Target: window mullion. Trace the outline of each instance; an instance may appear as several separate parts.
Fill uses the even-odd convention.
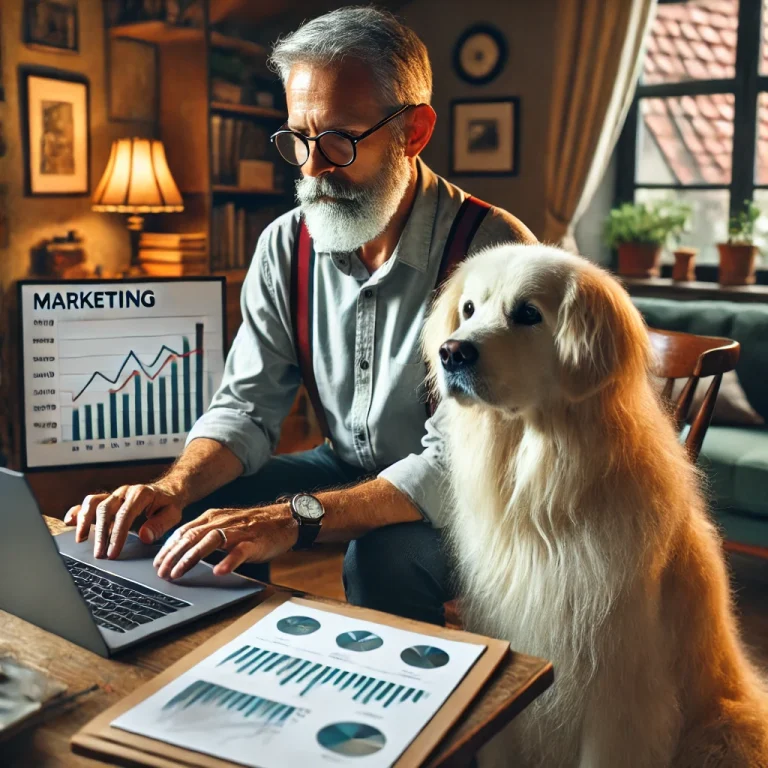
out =
[[[730,206],[731,215],[735,214],[740,208],[744,200],[752,198],[754,187],[754,178],[757,114],[758,78],[758,63],[760,54],[761,34],[761,0],[741,0],[739,7],[738,32],[736,58],[736,81],[734,111],[734,124],[731,195]]]

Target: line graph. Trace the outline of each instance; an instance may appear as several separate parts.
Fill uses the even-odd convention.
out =
[[[83,463],[170,458],[177,456],[196,420],[203,415],[222,377],[224,360],[223,305],[222,281],[215,278],[194,280],[142,281],[137,289],[124,280],[119,291],[140,291],[142,296],[153,295],[153,300],[137,306],[83,304],[62,307],[52,300],[59,286],[23,286],[25,444],[28,466],[64,466]],[[94,282],[81,287],[90,296],[108,295]]]
[[[123,358],[113,376],[105,365],[91,372],[85,381],[71,392],[71,417],[70,440],[76,442],[85,439],[112,439],[173,434],[190,431],[193,423],[204,411],[205,339],[205,323],[194,323],[194,345],[191,344],[189,334],[180,336],[180,343],[162,343],[158,352],[144,356],[131,348]],[[94,403],[87,404],[81,409],[78,402],[91,392],[98,401],[95,405],[101,415],[106,408],[109,413],[109,435],[103,418],[99,421],[96,431],[93,426]],[[156,398],[155,386],[160,387]],[[194,360],[194,376],[191,368]],[[170,371],[170,383],[166,378]]]
[[[238,675],[270,674],[279,678],[281,686],[300,686],[299,697],[305,697],[318,688],[332,689],[362,705],[378,705],[386,709],[399,705],[414,704],[430,695],[421,689],[383,680],[375,676],[351,673],[332,666],[248,645],[243,645],[220,662],[216,667],[224,667]]]

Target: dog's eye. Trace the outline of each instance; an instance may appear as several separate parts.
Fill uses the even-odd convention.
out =
[[[474,305],[472,301],[466,301],[463,306],[462,310],[464,319],[470,318],[474,313],[475,309]]]
[[[539,310],[532,304],[525,302],[517,306],[512,313],[512,321],[518,325],[532,326],[542,322],[542,316]]]

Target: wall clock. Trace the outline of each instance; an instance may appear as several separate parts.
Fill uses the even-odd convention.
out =
[[[506,63],[508,52],[506,42],[501,32],[495,27],[489,24],[477,24],[465,30],[459,38],[454,49],[453,62],[454,68],[459,76],[468,83],[476,85],[482,85],[490,82],[499,75]]]

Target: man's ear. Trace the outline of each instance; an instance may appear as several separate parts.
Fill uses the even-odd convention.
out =
[[[611,381],[618,372],[623,356],[624,320],[619,298],[603,284],[608,278],[583,272],[574,276],[567,288],[559,312],[555,340],[561,374],[560,378],[562,387],[569,400],[576,401],[582,400],[596,393]]]
[[[410,109],[411,114],[407,116],[406,129],[406,142],[405,153],[406,157],[417,157],[430,141],[437,118],[435,110],[429,104],[422,104]]]
[[[453,333],[460,325],[459,310],[459,303],[463,289],[463,271],[460,266],[446,282],[435,297],[423,328],[421,340],[422,352],[428,366],[430,377],[434,377],[436,368],[439,363],[439,350],[441,345],[450,338]]]

